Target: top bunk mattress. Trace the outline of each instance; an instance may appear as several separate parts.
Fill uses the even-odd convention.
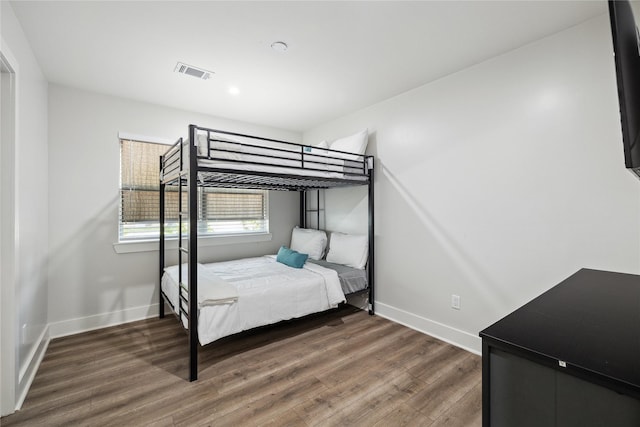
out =
[[[365,156],[349,153],[340,152],[318,147],[265,140],[251,140],[246,137],[235,136],[231,137],[217,133],[205,132],[200,132],[197,137],[198,167],[229,169],[244,171],[254,171],[278,174],[286,174],[332,178],[344,178],[367,181],[367,165]]]
[[[245,180],[248,188],[250,180],[247,176],[261,175],[265,177],[264,182],[270,183],[269,177],[310,178],[317,178],[318,182],[314,184],[299,182],[299,186],[323,188],[322,180],[342,181],[344,185],[365,185],[369,180],[369,172],[373,167],[373,157],[334,150],[317,146],[304,145],[206,129],[196,128],[196,150],[199,181],[201,185],[214,184],[219,180],[226,183],[238,182],[241,186]],[[189,140],[182,142],[182,149],[171,149],[165,156],[163,178],[176,176],[179,171],[187,169],[189,154],[191,146]],[[222,176],[226,174],[236,174],[230,181]],[[325,184],[325,187],[336,186]],[[180,160],[184,166],[180,168]],[[296,187],[295,183],[288,187]]]

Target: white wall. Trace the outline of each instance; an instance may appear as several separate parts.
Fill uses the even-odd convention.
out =
[[[640,273],[640,182],[624,169],[610,30],[607,16],[600,17],[306,132],[305,144],[340,137],[367,127],[371,130],[368,153],[376,156],[376,262],[377,312],[480,352],[479,331],[583,267],[634,273]],[[345,205],[345,193],[327,197],[328,213],[333,203],[343,206],[339,216],[327,221],[328,228],[336,227],[358,229],[357,218],[366,212],[366,192],[356,190],[356,197]],[[450,309],[451,294],[461,295],[461,311]]]
[[[296,142],[301,140],[300,134],[252,125],[84,91],[52,84],[49,88],[49,123],[50,159],[48,188],[50,200],[49,212],[50,242],[49,284],[50,288],[49,317],[52,335],[61,335],[152,315],[157,312],[158,251],[117,254],[112,244],[118,240],[119,132],[173,139],[186,136],[189,123]],[[298,223],[298,193],[270,192],[270,230],[273,235],[272,241],[200,248],[199,259],[205,262],[273,253],[283,244],[288,244],[292,227]],[[168,262],[176,262],[176,251],[172,251]]]
[[[14,301],[2,300],[3,308],[10,306],[15,312],[13,323],[14,333],[8,338],[13,340],[16,348],[14,374],[15,379],[14,398],[17,405],[23,399],[47,342],[47,280],[48,202],[47,185],[48,167],[47,134],[47,83],[9,3],[4,1],[0,3],[1,19],[2,52],[11,60],[15,72],[16,96],[14,185],[15,197],[15,267],[13,283],[3,283],[2,286],[14,286]],[[3,395],[3,414],[11,411],[4,404],[5,400]],[[7,325],[3,323],[3,332]],[[10,143],[3,140],[2,144]]]

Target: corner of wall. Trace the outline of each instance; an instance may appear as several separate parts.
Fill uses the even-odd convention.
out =
[[[15,409],[18,410],[21,408],[40,365],[44,357],[50,341],[49,326],[48,324],[43,330],[40,336],[27,358],[28,362],[21,367],[18,378],[18,384],[16,392],[16,405]]]

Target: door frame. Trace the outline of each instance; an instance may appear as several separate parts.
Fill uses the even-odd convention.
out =
[[[16,191],[16,179],[17,89],[17,63],[2,40],[0,47],[0,170],[1,177],[0,182],[0,415],[7,415],[15,412],[17,379],[16,358],[17,354],[16,337],[17,314],[15,309],[16,293],[17,214]]]

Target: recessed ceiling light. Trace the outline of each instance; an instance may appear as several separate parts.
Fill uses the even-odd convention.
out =
[[[285,42],[281,41],[276,41],[271,44],[271,48],[279,52],[283,52],[287,51],[288,47],[288,46]]]
[[[232,95],[238,95],[240,91],[238,90],[240,89],[235,86],[230,86],[228,90],[228,92]]]

